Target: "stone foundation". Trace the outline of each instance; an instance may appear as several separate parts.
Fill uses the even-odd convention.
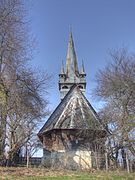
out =
[[[53,152],[49,152],[44,149],[44,154],[42,164],[43,162],[43,166],[47,167],[58,168],[64,168],[73,170],[80,169],[90,169],[92,166],[91,153],[92,152],[83,150],[79,150],[73,151],[75,150],[69,151],[65,151]]]

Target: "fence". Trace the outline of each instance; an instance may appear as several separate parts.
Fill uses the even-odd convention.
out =
[[[29,160],[29,164],[30,166],[34,166],[39,167],[37,166],[41,165],[42,158],[38,157],[30,157]],[[27,162],[27,157],[19,157],[19,160],[17,164],[21,166],[26,166]]]

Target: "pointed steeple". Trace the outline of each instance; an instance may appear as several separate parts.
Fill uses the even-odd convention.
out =
[[[82,59],[82,64],[80,72],[80,74],[87,74],[85,72],[84,63]]]
[[[71,76],[75,76],[79,74],[77,60],[75,51],[73,39],[72,34],[72,32],[70,32],[68,44],[67,54],[66,61],[66,72],[69,77]]]
[[[83,62],[82,61],[82,65],[81,69],[78,70],[78,67],[76,55],[75,51],[73,38],[72,35],[72,31],[70,31],[69,39],[68,44],[66,60],[66,68],[63,64],[63,61],[62,63],[61,70],[59,76],[59,86],[61,101],[69,91],[73,85],[77,84],[83,93],[85,92],[86,86],[86,75]],[[73,123],[71,123],[71,126],[73,126]]]

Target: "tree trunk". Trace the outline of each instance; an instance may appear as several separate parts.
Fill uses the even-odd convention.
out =
[[[127,151],[126,153],[126,162],[127,168],[127,172],[130,173],[130,169],[128,156]]]
[[[27,155],[27,159],[26,166],[28,169],[29,165],[29,158],[30,158],[28,154]]]
[[[122,148],[121,153],[122,153],[123,163],[123,168],[126,169],[127,167],[126,158],[126,154],[124,148]]]
[[[6,116],[7,116],[5,112],[1,117],[1,121],[0,134],[0,156],[4,156],[5,143],[6,137]]]
[[[105,156],[105,160],[106,170],[107,172],[109,168],[108,157],[108,153],[106,151]]]
[[[98,156],[98,152],[95,152],[96,165],[97,170],[99,170],[99,161]]]

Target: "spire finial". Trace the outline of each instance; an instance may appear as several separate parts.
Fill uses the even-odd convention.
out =
[[[72,25],[70,23],[69,28],[69,33],[72,34]]]

